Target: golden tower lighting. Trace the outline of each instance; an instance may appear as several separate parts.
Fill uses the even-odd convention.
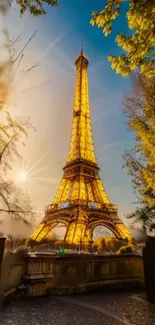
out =
[[[88,89],[88,79],[87,72],[89,62],[82,50],[75,62],[76,70],[76,81],[74,105],[73,115],[72,132],[68,156],[65,167],[63,169],[64,173],[58,190],[52,204],[46,207],[45,216],[39,226],[35,229],[30,238],[39,242],[44,238],[48,236],[51,230],[60,223],[66,225],[66,231],[64,240],[70,243],[79,244],[80,241],[87,242],[92,240],[94,228],[99,225],[105,226],[113,232],[117,238],[123,239],[127,238],[131,238],[129,231],[119,218],[117,214],[117,207],[110,203],[99,175],[99,169],[97,165],[92,138],[92,134],[90,114],[90,109]]]

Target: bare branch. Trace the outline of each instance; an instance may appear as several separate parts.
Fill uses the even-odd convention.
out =
[[[28,40],[18,55],[13,62],[14,63],[15,63],[24,51],[32,39],[33,39],[37,32],[37,29],[33,34]]]
[[[16,136],[16,135],[15,133],[4,147],[2,151],[1,153],[0,151],[0,163],[1,165],[2,158],[6,150],[10,145],[10,144],[14,139]]]

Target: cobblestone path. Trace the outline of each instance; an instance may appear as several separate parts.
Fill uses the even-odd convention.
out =
[[[120,292],[113,293],[91,294],[61,297],[53,297],[47,298],[43,297],[30,299],[25,301],[21,300],[8,304],[0,313],[0,325],[123,325],[155,325],[155,306],[148,303],[143,299],[142,299],[138,293]]]

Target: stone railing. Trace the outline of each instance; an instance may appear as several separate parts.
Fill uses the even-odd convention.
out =
[[[23,278],[23,282],[24,282],[27,289],[26,295],[29,296],[38,296],[43,295],[53,288],[53,266],[54,262],[53,258],[50,254],[46,253],[37,253],[37,254],[34,252],[26,257],[25,269],[25,273]]]
[[[2,279],[1,294],[3,293],[4,300],[10,299],[13,296],[39,296],[49,294],[59,295],[84,292],[92,290],[98,290],[108,286],[113,288],[118,287],[144,286],[144,274],[142,257],[137,255],[124,255],[98,256],[86,254],[80,255],[71,255],[57,256],[50,253],[34,252],[26,255],[20,252],[13,254],[9,254],[4,257],[2,269]]]
[[[27,290],[27,296],[32,296],[46,294],[46,292],[50,292],[52,294],[65,294],[85,292],[90,290],[99,289],[106,286],[136,286],[144,286],[144,279],[143,262],[141,257],[137,255],[111,256],[80,255],[74,255],[58,257],[43,253],[43,254],[37,253],[32,256],[27,257],[26,265],[27,265],[26,273],[24,277]]]

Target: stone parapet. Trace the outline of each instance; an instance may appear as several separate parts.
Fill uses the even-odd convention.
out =
[[[96,290],[103,290],[106,288],[114,289],[112,288],[144,287],[144,280],[143,261],[141,256],[133,255],[110,255],[106,256],[83,254],[58,256],[48,253],[34,252],[30,254],[26,254],[25,252],[18,252],[14,254],[9,254],[4,257],[2,271],[2,282],[1,293],[3,293],[4,301],[10,300],[13,297],[21,296],[28,297],[32,296],[55,295],[63,295],[77,293],[88,292]]]
[[[44,254],[36,253],[26,258],[26,272],[24,276],[24,282],[27,288],[27,296],[45,295],[46,293],[59,295],[90,291],[108,287],[112,288],[117,287],[137,286],[144,287],[144,279],[143,262],[141,257],[136,255],[118,255],[106,256],[84,255],[54,256],[50,254]]]

